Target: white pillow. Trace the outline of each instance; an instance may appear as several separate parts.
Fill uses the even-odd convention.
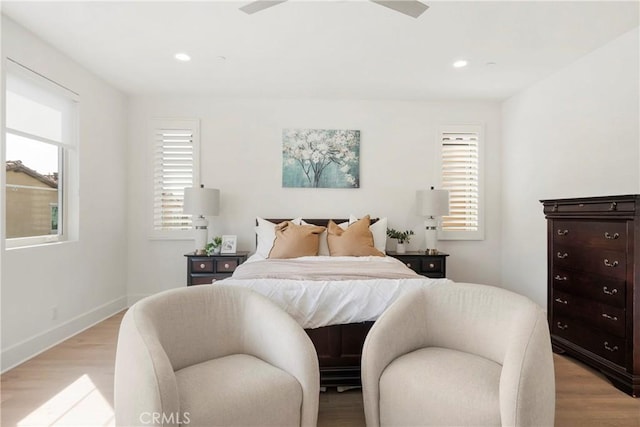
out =
[[[383,253],[386,253],[387,227],[388,222],[387,217],[383,217],[385,218],[381,218],[369,227],[370,231],[372,232],[374,243],[374,247]],[[354,214],[350,214],[349,219],[349,225],[359,220]]]
[[[260,256],[265,259],[268,258],[269,253],[272,249],[275,238],[275,228],[276,224],[259,217],[256,218],[258,224],[255,228],[257,239],[256,251],[255,254]],[[299,217],[292,220],[291,221],[297,225],[301,225],[301,218]]]

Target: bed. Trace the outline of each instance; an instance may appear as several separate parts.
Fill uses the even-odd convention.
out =
[[[419,275],[394,258],[386,256],[329,256],[326,246],[326,232],[319,236],[320,246],[319,255],[282,259],[270,259],[265,249],[273,242],[270,235],[261,235],[259,222],[256,227],[257,237],[257,251],[244,263],[237,268],[232,277],[224,280],[224,284],[247,287],[266,296],[284,309],[304,328],[314,344],[318,353],[321,387],[348,387],[360,385],[360,361],[362,347],[367,334],[374,322],[385,309],[403,293],[416,288],[448,283],[448,279],[432,279]],[[386,242],[386,220],[376,224],[372,219],[370,229],[378,238],[377,245],[383,249]],[[298,219],[300,224],[327,226],[329,219]],[[278,224],[290,220],[280,219],[266,219],[264,224]],[[344,228],[348,226],[349,220],[333,220]]]

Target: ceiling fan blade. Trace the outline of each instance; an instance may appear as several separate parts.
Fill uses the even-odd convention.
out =
[[[370,0],[373,2],[412,17],[417,18],[430,7],[416,0]]]
[[[284,2],[287,0],[258,0],[247,4],[239,8],[239,9],[248,14],[252,14],[268,8]]]

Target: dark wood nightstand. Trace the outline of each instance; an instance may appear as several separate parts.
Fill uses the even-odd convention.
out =
[[[192,253],[186,254],[187,260],[187,286],[205,284],[211,284],[213,281],[225,278],[230,277],[237,267],[247,259],[249,251],[239,251],[233,254],[219,254],[210,256],[202,255],[196,255]]]
[[[431,255],[421,251],[407,251],[406,253],[400,254],[393,251],[387,251],[387,255],[398,259],[404,263],[419,274],[431,278],[446,278],[446,258],[449,254],[438,252],[437,254]]]

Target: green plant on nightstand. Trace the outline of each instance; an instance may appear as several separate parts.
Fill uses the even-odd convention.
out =
[[[411,230],[402,231],[398,231],[394,229],[389,229],[388,227],[387,232],[387,236],[392,239],[396,239],[397,240],[399,244],[404,244],[406,241],[407,245],[410,241],[411,236],[415,233]]]
[[[212,239],[212,241],[205,246],[205,250],[207,255],[209,256],[213,255],[218,254],[220,253],[222,242],[222,238],[219,236],[217,236]]]
[[[387,228],[387,237],[397,240],[396,251],[399,254],[403,254],[406,252],[404,242],[409,243],[410,237],[415,233],[411,230],[399,231],[392,229]]]

